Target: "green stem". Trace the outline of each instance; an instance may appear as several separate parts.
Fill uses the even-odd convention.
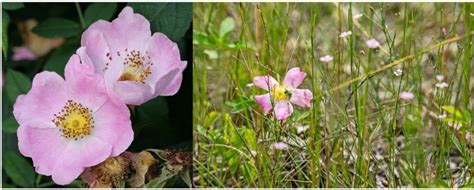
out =
[[[78,2],[75,3],[75,4],[77,12],[78,12],[79,19],[81,24],[81,26],[84,30],[86,28],[84,20],[81,9],[80,10],[80,6]]]

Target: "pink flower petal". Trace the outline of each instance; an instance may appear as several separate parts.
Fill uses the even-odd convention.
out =
[[[276,118],[281,121],[284,120],[290,116],[293,112],[293,108],[289,101],[281,101],[279,102],[277,102],[274,109],[275,115]]]
[[[23,125],[18,128],[17,135],[19,140],[18,143],[19,150],[22,155],[32,158],[36,171],[37,172],[44,175],[51,175],[55,165],[61,157],[60,156],[62,152],[65,148],[67,144],[64,140],[60,135],[60,131],[55,128],[34,128],[27,125]]]
[[[265,114],[268,114],[272,107],[271,98],[270,100],[270,95],[268,92],[267,94],[261,95],[259,95],[255,96],[256,101],[259,106],[263,109]]]
[[[75,179],[83,172],[86,167],[90,167],[98,164],[102,162],[109,157],[112,149],[111,145],[93,136],[89,136],[84,139],[80,141],[69,141],[66,147],[60,156],[63,159],[58,159],[56,164],[53,170],[52,177],[54,182],[60,185],[65,185],[71,183]]]
[[[313,96],[312,92],[310,90],[306,89],[294,89],[293,91],[292,89],[291,95],[290,102],[297,105],[301,107],[310,107]]]
[[[117,105],[110,101],[107,101],[95,114],[95,122],[96,126],[94,130],[91,135],[97,137],[102,140],[105,141],[114,146],[112,151],[111,156],[117,156],[126,150],[130,145],[133,139],[133,130],[129,127],[131,126],[130,115],[128,109],[125,104]]]
[[[97,30],[91,30],[82,34],[82,39],[82,43],[81,41],[83,47],[79,48],[76,53],[80,56],[82,62],[88,64],[93,65],[96,73],[103,75],[108,62],[110,67],[115,65],[119,66],[123,66],[123,64],[112,64],[107,55],[113,55],[108,43],[107,42],[104,35],[101,31]],[[121,75],[117,75],[115,81],[119,76]]]
[[[154,90],[154,95],[167,96],[174,95],[179,89],[181,85],[183,72],[186,67],[187,63],[186,61],[180,61],[180,53],[177,44],[173,42],[169,39],[164,34],[160,33],[155,33],[148,42],[146,49],[146,51],[150,52],[150,58],[153,63],[152,70],[151,69],[152,74],[146,79],[146,84],[157,84],[162,80],[166,81],[165,85],[160,85],[159,89],[155,87],[157,86],[151,85]]]
[[[139,105],[147,100],[151,99],[153,96],[152,88],[149,85],[136,82],[132,81],[117,81],[119,82],[115,82],[113,90],[122,101],[125,102],[130,105]]]
[[[307,73],[301,72],[299,67],[295,67],[295,68],[290,69],[287,73],[283,82],[283,84],[287,86],[287,87],[294,88],[298,87],[303,81]]]
[[[269,89],[273,88],[273,86],[278,84],[278,83],[273,77],[269,76],[256,76],[255,78],[254,76],[253,82],[255,85],[256,86],[268,91]]]
[[[89,108],[95,111],[103,105],[108,99],[105,84],[101,76],[94,73],[94,68],[90,65],[80,63],[79,55],[72,55],[65,67],[65,74],[66,82],[69,88],[68,94],[69,98],[80,102]]]
[[[88,37],[88,32],[93,30],[97,30],[102,32],[108,44],[112,54],[114,54],[118,51],[123,51],[127,48],[130,50],[134,49],[139,50],[143,50],[147,41],[151,37],[150,24],[146,18],[139,14],[133,13],[133,9],[129,7],[125,7],[121,12],[118,17],[110,23],[106,21],[100,20],[94,23],[83,33],[83,38],[81,42],[82,46],[87,45],[83,42],[90,40],[88,39],[84,39],[84,37]]]
[[[38,74],[34,77],[31,90],[27,95],[20,95],[17,99],[13,107],[13,114],[20,125],[28,125],[32,127],[43,128],[53,128],[55,127],[52,121],[51,121],[55,114],[57,114],[65,104],[66,100],[65,89],[66,89],[66,85],[63,79],[58,74],[51,72],[45,71]]]

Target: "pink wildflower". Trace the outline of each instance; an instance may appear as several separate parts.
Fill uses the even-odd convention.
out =
[[[370,48],[374,49],[379,47],[380,45],[380,44],[377,40],[373,39],[370,39],[366,41],[366,45]]]
[[[414,98],[414,94],[410,92],[404,91],[405,92],[401,92],[399,96],[400,96],[400,99],[410,101],[408,100],[412,100]]]
[[[263,109],[266,115],[272,108],[272,102],[274,106],[273,108],[275,116],[279,121],[284,120],[288,117],[293,113],[293,108],[292,103],[301,107],[310,107],[313,96],[312,92],[307,89],[296,89],[303,81],[306,75],[306,73],[300,71],[300,68],[296,67],[289,70],[286,75],[282,84],[278,83],[273,77],[269,76],[260,76],[254,77],[253,82],[256,86],[268,91],[270,92],[263,95],[259,95],[255,96],[256,101]]]
[[[69,184],[81,174],[85,168],[99,164],[109,157],[116,156],[125,151],[133,140],[133,131],[131,127],[130,114],[126,104],[118,104],[107,94],[103,78],[95,73],[93,67],[80,63],[79,56],[73,54],[65,68],[65,81],[57,73],[45,71],[37,74],[33,80],[31,90],[25,95],[20,95],[15,102],[13,113],[20,126],[17,131],[19,152],[23,155],[32,158],[36,171],[42,175],[51,176],[54,182],[61,185]]]
[[[180,60],[180,53],[177,44],[171,41],[168,37],[161,33],[157,32],[152,35],[150,29],[150,23],[146,18],[139,14],[134,13],[132,8],[126,6],[114,21],[110,22],[100,20],[94,23],[83,33],[81,42],[82,50],[78,52],[82,62],[93,65],[98,73],[104,77],[108,91],[112,91],[116,93],[121,100],[127,104],[134,105],[139,105],[158,96],[170,96],[176,94],[180,87],[183,78],[182,74],[188,62]]]

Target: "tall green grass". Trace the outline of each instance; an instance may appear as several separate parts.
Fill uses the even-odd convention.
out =
[[[474,171],[474,139],[465,138],[467,134],[474,133],[472,118],[474,114],[472,97],[474,82],[472,71],[474,67],[472,42],[474,15],[474,5],[466,3],[221,3],[196,3],[193,8],[194,16],[194,97],[194,184],[199,187],[422,187],[472,187]],[[279,122],[269,114],[265,116],[253,97],[266,92],[250,85],[254,76],[271,75],[281,81],[287,70],[293,67],[299,67],[308,74],[301,88],[311,89],[314,97],[311,108],[303,109],[296,107],[293,115],[283,122]],[[379,49],[369,49],[364,42],[373,37],[382,44]],[[444,82],[448,83],[448,88],[437,88],[435,75],[445,75]],[[289,145],[288,150],[275,150],[271,144],[282,141]],[[405,91],[413,93],[415,97],[411,100],[400,99],[400,93]],[[318,58],[327,54],[334,56],[333,62],[321,62]],[[301,134],[297,134],[297,126],[310,125],[309,129]],[[343,31],[352,31],[352,35],[345,38],[338,37]],[[353,18],[358,13],[364,14],[360,19]],[[454,160],[460,166],[453,167]],[[445,113],[447,118],[438,118]]]

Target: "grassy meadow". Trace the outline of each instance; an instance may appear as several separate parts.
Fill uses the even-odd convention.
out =
[[[464,3],[194,3],[193,8],[193,77],[194,169],[193,182],[196,187],[474,187],[474,97],[474,62],[473,58],[474,4]],[[254,97],[268,92],[253,84],[254,77],[269,75],[282,82],[288,70],[297,66],[306,76],[299,88],[311,90],[313,97],[309,108],[294,107],[293,113],[284,120],[277,120],[272,110],[266,115]],[[285,91],[285,97],[293,96]]]

